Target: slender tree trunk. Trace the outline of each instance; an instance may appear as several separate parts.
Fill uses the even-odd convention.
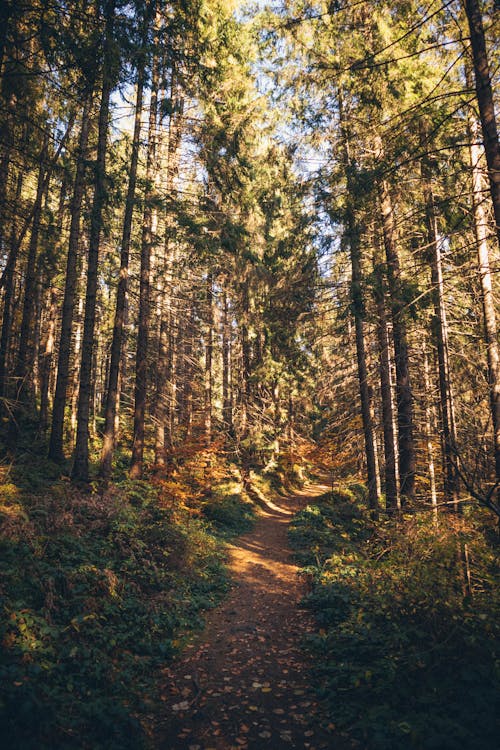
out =
[[[53,356],[55,344],[55,334],[58,317],[58,289],[54,279],[56,272],[54,265],[50,263],[46,272],[47,284],[46,293],[48,305],[48,311],[42,329],[41,354],[39,363],[40,381],[40,408],[39,429],[44,435],[48,427],[49,407],[49,402],[51,391],[51,385],[53,377]],[[65,205],[67,193],[67,181],[64,176],[61,183],[57,220],[55,227],[58,238],[62,237],[65,212]],[[40,279],[43,275],[43,269],[39,268]],[[60,242],[56,240],[58,252],[60,249]]]
[[[112,46],[112,37],[114,28],[115,0],[108,0],[105,9],[105,44],[103,68],[103,79],[99,115],[97,154],[95,169],[95,186],[93,203],[91,212],[87,274],[87,282],[82,347],[76,438],[72,476],[73,481],[89,482],[89,426],[90,402],[92,391],[92,371],[98,273],[99,248],[102,225],[102,215],[106,194],[106,158],[110,97],[113,83]]]
[[[248,322],[250,314],[249,287],[248,280],[245,280],[243,284],[242,293],[243,321],[241,327],[241,354],[242,358],[240,400],[241,404],[240,435],[243,440],[248,436],[249,428],[249,409],[251,393],[250,390],[250,381],[252,364],[251,359],[251,348],[249,335]]]
[[[351,269],[351,308],[354,319],[358,378],[366,461],[368,496],[369,506],[374,513],[378,510],[379,504],[377,485],[377,470],[373,423],[371,413],[371,405],[364,331],[364,305],[362,287],[361,247],[360,227],[355,215],[353,206],[351,202],[355,193],[353,166],[350,154],[349,135],[347,130],[342,100],[339,96],[339,108],[342,132],[344,140],[343,159],[347,177],[348,202],[346,208],[346,233],[350,251]]]
[[[370,386],[369,392],[370,398],[370,412],[373,429],[373,442],[375,466],[375,479],[377,498],[377,502],[379,503],[382,492],[382,483],[380,469],[380,455],[378,437],[376,427],[377,422],[374,405],[373,390]]]
[[[143,470],[143,460],[145,433],[145,420],[147,395],[148,349],[150,318],[150,278],[151,256],[153,244],[153,233],[152,229],[154,188],[156,168],[158,88],[159,74],[158,60],[156,52],[153,62],[153,72],[149,116],[145,203],[142,230],[138,333],[136,356],[135,399],[134,416],[134,432],[130,473],[131,478],[141,478]]]
[[[479,109],[488,174],[496,227],[497,238],[500,246],[500,147],[495,112],[495,106],[491,81],[490,69],[487,52],[480,5],[478,0],[464,0],[464,4],[469,26],[477,98]]]
[[[415,450],[413,432],[413,399],[410,381],[406,324],[404,320],[404,305],[401,299],[400,278],[400,267],[395,235],[395,226],[392,203],[387,185],[384,180],[381,184],[380,195],[383,234],[386,257],[388,289],[391,305],[395,359],[398,434],[399,452],[400,492],[402,502],[406,499],[410,500],[414,497],[415,481]]]
[[[106,477],[111,474],[112,462],[116,439],[115,426],[119,394],[119,380],[126,310],[129,268],[130,245],[137,181],[137,172],[140,146],[141,120],[145,79],[145,59],[141,58],[137,84],[134,127],[130,163],[129,180],[126,201],[122,235],[120,259],[120,267],[109,369],[109,376],[105,409],[105,420],[100,471],[101,475]]]
[[[475,118],[471,117],[469,121],[471,132],[471,141],[470,154],[473,188],[472,197],[473,201],[474,223],[477,244],[478,264],[483,312],[485,339],[487,349],[488,379],[494,441],[494,452],[496,481],[500,484],[500,355],[498,341],[498,335],[491,269],[488,245],[488,222],[484,205],[483,190],[483,178],[480,166],[481,153],[475,137],[477,128]]]
[[[165,425],[166,429],[165,436],[165,445],[172,451],[174,447],[174,435],[176,415],[178,414],[177,407],[177,401],[178,397],[177,388],[178,348],[178,337],[176,333],[176,327],[178,323],[177,310],[173,301],[169,318],[169,343],[168,372],[167,380],[168,386],[167,415]]]
[[[39,427],[42,432],[46,431],[48,424],[49,402],[49,390],[55,339],[55,334],[58,304],[58,288],[52,285],[49,295],[50,300],[48,318],[46,324],[45,340],[43,346],[43,353],[41,358],[40,373],[40,408]]]
[[[36,292],[36,261],[42,211],[42,202],[53,171],[73,127],[74,117],[70,116],[65,133],[49,162],[47,158],[49,139],[49,134],[45,132],[39,160],[39,170],[36,195],[32,208],[16,240],[16,246],[11,249],[11,253],[16,257],[31,222],[31,231],[24,282],[24,295],[21,325],[19,337],[19,345],[14,373],[16,388],[16,400],[23,402],[25,407],[34,409],[33,396],[33,378],[29,377],[33,370],[34,354],[34,337],[33,314]],[[18,430],[17,407],[11,413],[11,418],[9,426],[9,441],[13,446],[17,439]]]
[[[434,310],[432,328],[437,351],[439,391],[440,397],[440,411],[442,419],[443,441],[444,487],[445,502],[455,503],[455,508],[458,509],[459,493],[459,479],[456,467],[456,435],[454,419],[453,396],[451,386],[448,347],[448,328],[444,297],[444,289],[442,267],[441,249],[438,235],[430,168],[425,158],[421,161],[421,170],[422,182],[425,204],[428,248],[428,255],[431,271],[432,298]]]
[[[231,342],[229,316],[229,305],[227,291],[224,288],[223,293],[222,338],[222,389],[223,411],[223,419],[224,429],[227,436],[231,436],[233,432],[232,407],[231,400]]]
[[[3,121],[0,125],[0,251],[3,251],[6,240],[5,229],[7,226],[7,199],[12,146],[13,146],[13,133],[12,135],[13,122],[14,96],[12,94],[6,104],[6,112]],[[0,101],[5,101],[3,96]]]
[[[70,371],[71,339],[78,273],[78,249],[80,234],[80,221],[83,198],[85,190],[85,182],[88,136],[90,128],[90,112],[93,94],[89,93],[85,99],[82,114],[82,120],[78,148],[77,162],[70,211],[70,226],[66,267],[65,283],[57,365],[57,374],[52,416],[48,455],[53,461],[60,462],[64,460],[63,442],[64,420]]]
[[[184,339],[183,364],[182,400],[183,404],[183,424],[185,428],[185,434],[186,440],[190,438],[192,433],[193,419],[193,350],[194,328],[195,306],[194,300],[190,300],[189,305],[189,310]]]
[[[434,449],[433,438],[433,414],[432,399],[428,355],[426,343],[424,337],[422,345],[422,349],[424,368],[424,389],[425,411],[426,440],[431,501],[434,511],[434,518],[437,523],[437,495],[435,471]]]
[[[377,332],[379,355],[380,386],[382,407],[382,419],[384,446],[385,489],[386,507],[393,511],[401,505],[398,491],[396,462],[397,458],[394,428],[394,420],[391,375],[390,348],[389,334],[385,302],[385,285],[384,274],[377,257],[374,265],[375,279],[374,290],[377,312]]]
[[[48,142],[48,137],[46,136],[40,153],[37,189],[34,205],[32,224],[24,281],[24,296],[21,325],[19,337],[19,345],[14,373],[17,405],[13,410],[9,427],[9,442],[14,445],[18,435],[19,427],[18,419],[20,415],[18,407],[21,403],[25,409],[33,411],[35,407],[34,402],[33,382],[30,376],[33,370],[34,355],[33,326],[36,290],[36,265],[42,208],[42,203],[45,187],[45,176]]]
[[[174,110],[170,115],[168,130],[166,176],[165,186],[167,198],[165,222],[164,266],[160,282],[160,295],[159,312],[160,320],[158,344],[158,364],[157,368],[155,418],[156,422],[155,453],[155,464],[158,470],[166,468],[167,451],[173,448],[172,420],[175,397],[173,378],[174,374],[174,341],[173,328],[175,317],[173,308],[174,302],[174,269],[177,253],[175,245],[174,226],[171,201],[175,199],[176,194],[175,181],[178,175],[182,126],[183,98],[176,77],[175,67],[173,65],[170,78],[170,92]]]
[[[376,454],[374,443],[373,424],[371,413],[371,406],[364,332],[364,306],[362,296],[362,279],[360,249],[360,240],[359,229],[350,210],[346,221],[351,259],[351,297],[353,314],[355,326],[355,333],[358,377],[367,470],[368,498],[370,508],[375,511],[378,507]]]
[[[81,353],[83,326],[84,302],[83,294],[79,294],[75,318],[75,324],[74,360],[72,369],[71,388],[71,398],[70,441],[73,442],[76,436],[77,418],[79,391],[79,366]],[[83,267],[80,276],[80,289],[83,290],[85,282],[85,270]]]
[[[166,299],[160,301],[161,310],[160,327],[158,341],[158,359],[156,385],[156,393],[155,416],[156,425],[155,446],[155,464],[156,470],[164,469],[166,465],[167,454],[168,416],[168,410],[166,402],[167,396],[166,390],[171,374],[169,366],[171,360],[169,349],[170,312],[167,308]],[[167,293],[166,288],[161,285],[164,297]]]
[[[4,299],[2,323],[0,337],[0,399],[6,396],[7,392],[6,373],[6,367],[7,357],[11,335],[11,329],[15,274],[19,251],[19,247],[16,236],[16,225],[13,220],[10,233],[10,249],[4,274],[4,289],[5,287]],[[16,204],[19,200],[21,195],[23,182],[23,170],[21,169],[18,174],[15,194]]]
[[[205,437],[207,444],[211,444],[212,434],[212,377],[213,343],[214,313],[213,294],[213,278],[211,272],[207,276],[207,288],[206,292],[207,302],[207,312],[208,314],[206,335],[205,352],[204,389],[204,421]]]

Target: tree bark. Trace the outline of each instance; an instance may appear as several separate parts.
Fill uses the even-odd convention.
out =
[[[167,451],[171,451],[173,446],[173,433],[172,428],[173,406],[175,402],[174,365],[174,346],[175,338],[173,331],[176,318],[174,311],[174,277],[177,252],[174,242],[173,202],[176,196],[175,181],[178,175],[182,127],[183,97],[173,65],[170,78],[170,94],[173,105],[169,120],[167,150],[166,179],[165,187],[167,198],[165,221],[164,265],[160,284],[158,356],[155,415],[156,425],[155,448],[155,463],[157,470],[166,468]]]
[[[13,220],[11,227],[10,234],[10,248],[4,273],[4,299],[2,323],[0,338],[0,399],[4,398],[7,394],[7,383],[6,379],[7,369],[7,358],[11,333],[12,314],[14,290],[14,282],[19,250],[15,231],[16,225]],[[22,192],[23,178],[23,170],[21,169],[18,174],[15,194],[16,204],[19,200]]]
[[[431,502],[433,508],[434,518],[437,523],[437,494],[435,470],[433,435],[433,409],[428,356],[426,342],[424,337],[422,345],[422,349],[424,368],[424,390],[425,412],[426,439]]]
[[[230,437],[233,433],[232,404],[231,393],[231,341],[229,317],[229,305],[227,292],[224,288],[223,294],[222,329],[222,389],[223,411],[223,423],[226,436]]]
[[[358,377],[367,471],[368,499],[370,508],[374,511],[378,510],[377,476],[376,455],[374,441],[373,426],[366,354],[364,328],[364,307],[362,295],[362,279],[360,245],[360,231],[351,210],[349,210],[346,223],[351,260],[351,299],[355,328],[355,333]]]
[[[103,80],[99,113],[97,156],[95,167],[95,185],[90,224],[86,295],[80,371],[80,377],[76,437],[72,475],[73,481],[89,482],[89,425],[90,403],[92,391],[92,371],[98,274],[99,249],[102,224],[102,215],[106,194],[106,165],[107,143],[110,97],[113,84],[112,43],[115,14],[115,0],[108,0],[105,7],[105,43],[103,67]]]
[[[205,438],[208,446],[211,442],[212,438],[212,377],[213,343],[214,313],[213,298],[213,278],[211,273],[207,273],[207,280],[206,296],[207,308],[207,319],[206,330],[205,353],[204,384],[204,422]]]
[[[138,331],[136,356],[134,422],[132,454],[130,473],[130,478],[141,478],[143,471],[143,459],[145,435],[145,421],[147,394],[148,350],[150,319],[150,279],[151,255],[153,244],[153,233],[152,228],[155,173],[157,168],[156,154],[157,142],[157,120],[159,69],[157,53],[155,53],[153,61],[153,70],[151,88],[151,97],[149,113],[148,140],[146,172],[146,186],[141,245],[141,254]]]
[[[410,500],[414,497],[415,481],[415,450],[413,432],[413,398],[410,382],[408,349],[406,325],[404,319],[404,304],[401,298],[400,265],[395,236],[395,224],[392,203],[387,183],[383,180],[380,186],[380,200],[383,234],[387,265],[388,292],[390,297],[395,357],[397,409],[400,485],[401,503],[405,499]]]
[[[188,301],[189,309],[184,333],[183,348],[183,378],[179,385],[182,386],[182,425],[185,430],[185,439],[191,438],[193,423],[193,349],[194,331],[195,301],[192,299]]]
[[[58,300],[58,291],[57,287],[51,286],[49,296],[50,300],[48,318],[46,322],[46,329],[40,368],[40,408],[39,425],[40,429],[44,434],[47,429],[49,409],[49,390],[55,339],[55,333],[57,316]]]
[[[34,359],[33,340],[33,325],[36,288],[36,265],[42,208],[42,203],[45,187],[45,176],[47,165],[48,136],[46,135],[40,152],[37,188],[33,211],[31,232],[24,281],[24,295],[18,352],[14,373],[16,395],[9,428],[9,440],[12,448],[17,438],[19,427],[18,419],[20,415],[19,406],[34,410],[34,403],[33,382],[29,380]]]
[[[432,187],[432,179],[430,166],[424,156],[421,162],[421,175],[425,206],[425,213],[427,232],[427,255],[431,270],[431,296],[434,310],[432,327],[437,353],[440,408],[443,436],[444,496],[446,502],[454,503],[457,511],[459,498],[459,479],[456,467],[456,432],[455,428],[453,396],[451,385],[448,346],[448,328],[444,297],[444,289],[442,267],[441,249],[438,234]]]
[[[385,286],[384,273],[379,259],[375,257],[374,268],[375,280],[374,291],[377,313],[377,333],[379,356],[380,385],[382,408],[382,419],[384,446],[384,468],[386,507],[391,510],[397,509],[400,505],[397,478],[397,461],[396,444],[394,429],[394,418],[391,376],[390,345],[385,300]]]
[[[90,113],[93,93],[89,92],[84,101],[81,126],[78,146],[76,170],[70,209],[70,226],[66,267],[65,283],[57,364],[57,374],[52,415],[48,455],[51,460],[58,462],[64,461],[63,441],[64,423],[70,368],[71,338],[78,276],[78,256],[80,233],[80,222],[82,205],[85,188],[87,149],[90,126]]]
[[[484,205],[483,188],[483,177],[480,166],[481,153],[476,141],[477,124],[473,116],[468,119],[471,131],[471,140],[470,155],[472,178],[472,193],[474,220],[474,227],[476,236],[478,267],[481,286],[481,297],[483,310],[484,332],[487,351],[489,395],[493,429],[495,470],[495,477],[500,486],[500,354],[498,342],[498,335],[491,269],[488,245],[488,222]]]
[[[365,343],[364,324],[364,305],[362,287],[361,247],[361,230],[355,215],[352,201],[355,194],[354,171],[349,149],[349,133],[347,132],[342,100],[339,96],[339,110],[344,146],[342,156],[346,172],[347,190],[348,194],[345,220],[346,234],[350,252],[351,268],[351,308],[354,319],[358,380],[366,460],[368,499],[369,505],[373,513],[377,512],[379,505],[377,486],[377,470],[373,423],[371,413],[371,404]]]
[[[240,399],[241,410],[240,427],[240,435],[242,440],[245,440],[248,435],[249,429],[249,409],[251,393],[250,380],[252,367],[251,354],[251,348],[248,324],[250,313],[249,286],[248,280],[244,280],[242,287],[242,304],[243,320],[240,328],[241,334],[241,350],[242,364],[240,378],[241,378]]]
[[[476,92],[479,109],[484,146],[487,164],[490,189],[493,205],[497,238],[500,247],[500,149],[489,63],[480,6],[478,0],[465,0],[464,4],[470,31],[470,37],[474,71]]]
[[[145,60],[142,56],[138,73],[134,126],[130,164],[129,180],[127,192],[123,225],[121,245],[119,278],[117,291],[109,370],[109,374],[105,410],[105,420],[101,458],[100,472],[102,476],[107,477],[111,474],[113,456],[115,445],[115,426],[119,395],[120,369],[125,322],[128,284],[130,249],[131,236],[137,181],[137,173],[140,145],[141,123],[145,77]]]

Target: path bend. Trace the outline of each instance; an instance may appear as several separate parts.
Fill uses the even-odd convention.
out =
[[[301,638],[314,629],[312,615],[299,605],[305,593],[305,583],[292,559],[287,537],[287,528],[293,514],[317,496],[330,489],[327,485],[316,483],[285,499],[261,507],[253,530],[237,539],[229,546],[231,574],[235,585],[222,605],[207,614],[205,628],[164,674],[165,717],[160,723],[156,747],[160,750],[259,750],[346,748],[346,744],[333,734],[334,727],[323,720],[310,681],[308,660],[301,647]]]

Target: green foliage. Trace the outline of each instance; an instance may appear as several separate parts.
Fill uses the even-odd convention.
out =
[[[251,530],[255,517],[254,507],[251,502],[243,500],[234,483],[226,482],[218,487],[211,497],[203,506],[203,514],[213,525],[217,531],[226,537],[245,532]]]
[[[141,748],[145,741],[138,717],[148,709],[147,701],[154,700],[159,667],[176,651],[178,632],[201,625],[201,612],[216,603],[227,587],[222,547],[209,524],[185,510],[164,507],[158,490],[145,482],[125,482],[112,488],[104,495],[83,495],[62,482],[53,486],[49,495],[27,496],[10,492],[1,509],[4,532],[0,544],[0,587],[3,595],[1,624],[0,731],[3,746],[11,748],[93,748]],[[228,497],[225,512],[216,518],[218,527],[234,530],[238,503]]]
[[[327,704],[332,721],[374,750],[398,750],[402,747],[443,750],[463,748],[482,750],[497,748],[499,706],[499,622],[500,599],[495,589],[495,559],[482,534],[470,523],[466,529],[453,527],[448,518],[438,530],[428,516],[372,528],[365,510],[349,496],[329,495],[297,514],[291,528],[291,540],[305,571],[311,575],[314,587],[306,602],[314,611],[321,630],[308,643],[315,657],[319,693]],[[472,591],[464,595],[465,582],[462,555],[463,545],[468,544],[471,563]]]
[[[242,503],[239,496],[234,495],[220,499],[216,499],[205,504],[203,511],[206,518],[214,525],[216,529],[221,530],[224,534],[232,536],[237,533],[242,533],[249,530],[252,526],[254,518],[253,506],[249,503]]]

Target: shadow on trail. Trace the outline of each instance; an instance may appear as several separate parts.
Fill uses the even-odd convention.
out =
[[[294,511],[325,490],[323,485],[315,485],[277,504],[259,501],[260,512],[253,530],[235,541],[229,548],[234,585],[226,601],[207,616],[206,628],[165,673],[164,695],[165,711],[155,737],[155,747],[164,750],[227,750],[238,748],[246,750],[279,750],[294,748],[313,750],[334,747],[338,750],[349,747],[332,734],[333,729],[322,716],[309,679],[309,664],[301,646],[302,637],[314,629],[311,615],[299,605],[306,590],[288,551],[287,527]]]

